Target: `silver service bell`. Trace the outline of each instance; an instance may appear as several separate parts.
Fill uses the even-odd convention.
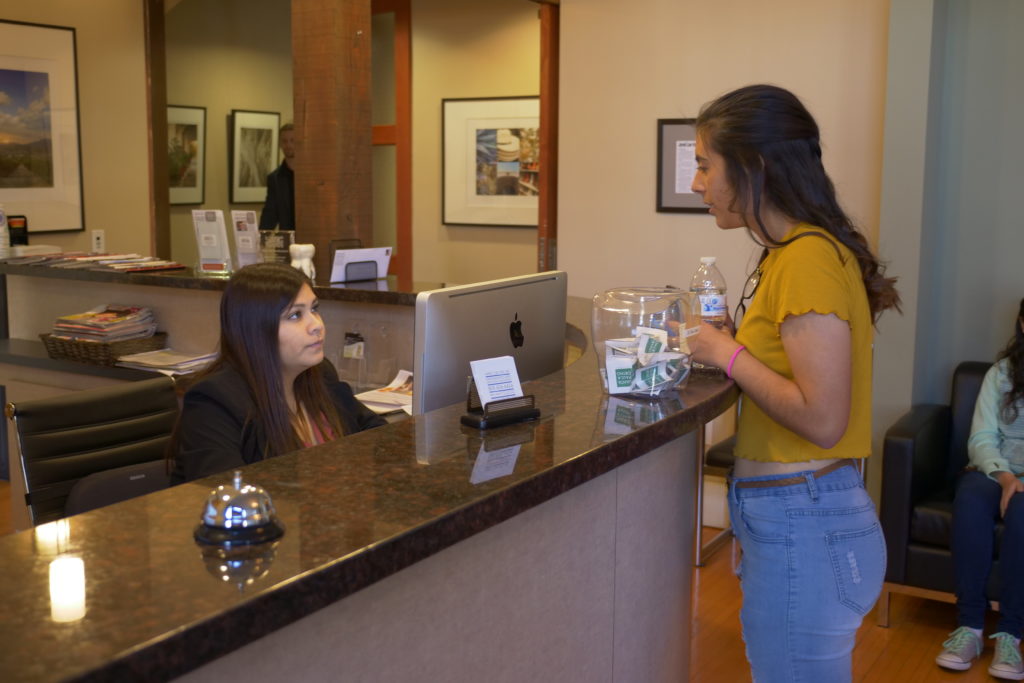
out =
[[[284,527],[277,514],[269,494],[261,487],[243,482],[241,472],[235,470],[231,484],[221,485],[212,491],[207,498],[201,518],[201,522],[194,531],[195,540],[205,543],[225,545],[244,545],[267,542],[280,538],[284,533]]]

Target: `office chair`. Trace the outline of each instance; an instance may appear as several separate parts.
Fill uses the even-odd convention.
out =
[[[68,393],[52,398],[7,404],[6,413],[15,425],[28,506],[34,525],[59,519],[67,515],[65,508],[69,495],[78,482],[97,472],[162,461],[179,411],[173,380],[166,376],[107,388]],[[159,477],[154,475],[156,465],[149,465],[141,479],[129,473],[124,486],[101,485],[106,493],[97,500],[88,490],[76,494],[76,498],[85,497],[92,507],[116,502],[161,485]]]

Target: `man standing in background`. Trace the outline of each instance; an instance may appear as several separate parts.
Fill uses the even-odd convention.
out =
[[[295,230],[294,181],[295,136],[293,123],[287,123],[279,129],[279,145],[284,157],[283,163],[267,176],[267,195],[260,219],[259,230],[272,230],[276,228],[283,230]]]

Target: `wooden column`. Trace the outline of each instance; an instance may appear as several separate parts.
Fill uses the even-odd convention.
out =
[[[366,246],[372,245],[371,70],[371,0],[292,0],[292,36],[294,107],[296,138],[295,196],[296,202],[296,239],[317,245],[315,264],[319,282],[326,282],[330,272],[328,244],[331,239],[358,236]]]
[[[171,258],[171,247],[167,134],[167,102],[165,36],[165,0],[146,0],[144,6],[146,70],[148,95],[147,99],[149,128],[150,186],[151,195],[150,210],[150,254],[167,259]]]
[[[540,153],[538,237],[538,272],[555,269],[557,265],[557,211],[558,199],[557,188],[558,166],[559,35],[559,6],[557,0],[539,0],[540,4],[541,32],[540,144]]]

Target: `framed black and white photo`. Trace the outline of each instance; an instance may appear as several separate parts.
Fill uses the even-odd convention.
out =
[[[74,28],[0,20],[0,92],[3,96],[0,100],[0,201],[7,213],[27,215],[29,233],[80,231],[85,229],[82,196],[82,181],[76,62],[76,34]]]
[[[539,172],[541,164],[539,144],[539,97],[523,97],[442,99],[442,223],[449,225],[533,227],[538,223]]]
[[[262,203],[266,197],[266,177],[277,165],[278,138],[280,123],[280,114],[271,112],[232,110],[231,116],[232,126],[232,134],[230,148],[230,203]]]
[[[168,173],[170,205],[202,204],[204,200],[205,173],[206,125],[206,109],[202,107],[180,106],[169,105],[167,113],[168,129]]]
[[[661,212],[707,212],[707,208],[700,195],[692,192],[691,187],[696,170],[695,152],[696,132],[694,119],[658,119],[657,175],[657,196],[656,211]]]

